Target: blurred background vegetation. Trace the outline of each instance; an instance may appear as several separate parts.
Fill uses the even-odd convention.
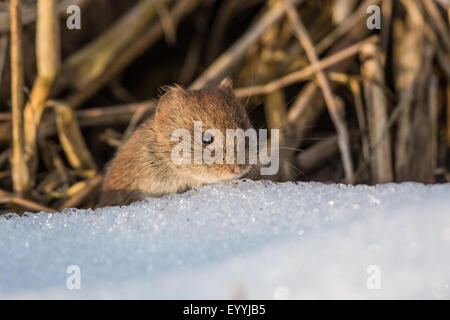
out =
[[[414,181],[426,183],[441,183],[450,181],[450,0],[438,0],[143,0],[0,0],[0,213],[62,209],[68,207],[91,207],[95,205],[105,167],[115,151],[141,121],[151,114],[162,86],[175,83],[187,88],[214,86],[226,76],[232,77],[236,94],[246,106],[255,128],[278,128],[281,133],[281,167],[278,179],[282,181],[310,181],[376,184],[390,182]],[[366,11],[371,4],[381,7],[381,29],[369,30],[365,22],[374,14]],[[80,6],[81,29],[69,29],[66,25],[76,11],[66,12],[70,5]]]

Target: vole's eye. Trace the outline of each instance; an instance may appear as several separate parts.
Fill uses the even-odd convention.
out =
[[[204,145],[208,145],[210,144],[214,141],[214,137],[213,136],[210,132],[205,132],[203,136],[203,140],[202,140]]]

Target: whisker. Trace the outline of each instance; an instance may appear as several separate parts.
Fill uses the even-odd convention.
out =
[[[281,162],[285,164],[294,169],[294,170],[305,178],[306,178],[306,174],[301,170],[297,167],[293,165],[285,160],[281,160]]]
[[[305,149],[303,149],[292,147],[288,147],[280,146],[279,149],[281,150],[285,150],[300,151],[305,151]]]
[[[297,131],[299,132],[311,129],[317,126],[315,125],[308,125],[310,126],[305,126],[301,128],[291,128],[290,130],[286,130],[285,133],[286,134],[293,133],[291,132]]]

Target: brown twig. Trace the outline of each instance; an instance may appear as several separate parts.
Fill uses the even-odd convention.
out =
[[[6,34],[4,35],[0,35],[0,86],[1,88],[2,78],[3,72],[6,59],[7,55],[8,37]]]
[[[100,90],[105,85],[121,72],[132,62],[160,38],[164,35],[162,25],[158,22],[126,48],[126,50],[119,55],[112,65],[111,65],[101,74],[88,85],[81,90],[70,96],[66,100],[67,104],[75,108],[81,105],[85,101]],[[174,7],[170,12],[173,25],[178,25],[182,18],[184,17],[196,8],[199,4],[201,0],[181,0],[176,3]]]
[[[2,167],[4,163],[6,163],[9,158],[11,154],[11,149],[7,149],[3,151],[0,154],[0,167]]]
[[[24,155],[24,132],[23,105],[24,101],[23,92],[24,79],[23,70],[22,43],[21,4],[21,0],[11,0],[10,4],[11,24],[11,68],[12,90],[11,94],[12,98],[12,112],[13,130],[12,157],[11,161],[12,169],[12,178],[14,191],[20,194],[29,190],[30,185],[29,180],[29,173]]]
[[[431,0],[424,0],[423,3],[426,10],[431,17],[432,24],[435,26],[445,46],[447,53],[450,52],[450,34],[447,26],[434,2]]]
[[[62,210],[65,208],[75,208],[81,205],[88,197],[92,196],[92,193],[99,188],[103,180],[103,175],[98,175],[85,181],[80,182],[71,187],[77,191],[70,199],[66,201],[60,206],[59,206],[58,210]]]
[[[120,124],[129,124],[136,112],[143,113],[142,117],[149,116],[156,106],[156,101],[152,100],[141,102],[115,106],[99,107],[87,109],[77,110],[75,114],[78,120],[80,127],[106,126]],[[54,124],[54,115],[48,113],[42,122],[39,128],[39,136],[43,138],[56,134],[56,127]],[[10,121],[12,117],[10,113],[2,113],[0,116],[0,120]],[[0,135],[0,142],[2,142],[3,135]]]
[[[18,206],[26,210],[29,210],[37,212],[42,212],[40,211],[49,212],[55,212],[55,210],[51,208],[42,205],[33,201],[26,199],[23,198],[15,194],[7,192],[3,190],[0,190],[0,203],[6,203]]]
[[[411,150],[410,167],[410,180],[426,183],[432,183],[434,180],[434,172],[436,165],[436,131],[437,103],[437,88],[439,84],[437,79],[433,74],[433,64],[435,53],[434,47],[428,43],[425,44],[423,65],[417,86],[416,103],[412,113],[412,127],[410,139]]]
[[[384,0],[382,3],[382,23],[383,23],[381,31],[381,55],[382,53],[381,61],[383,66],[386,66],[390,36],[391,32],[391,25],[393,10],[393,0]]]
[[[293,72],[285,76],[262,85],[248,87],[235,89],[235,93],[239,98],[255,95],[264,95],[292,84],[301,81],[311,78],[316,72],[321,71],[350,57],[359,53],[362,47],[368,43],[375,43],[379,41],[379,36],[372,36],[329,56],[316,63],[312,63],[306,67],[298,71]]]
[[[429,106],[427,117],[428,118],[429,136],[426,142],[428,145],[429,150],[428,155],[429,164],[428,168],[428,172],[425,173],[425,179],[428,179],[428,182],[433,183],[434,181],[434,173],[437,167],[438,163],[438,150],[439,146],[438,135],[439,117],[438,119],[439,109],[439,79],[436,74],[432,74],[429,79],[428,90],[428,98],[425,104]]]
[[[450,149],[450,83],[447,83],[446,90],[446,98],[447,106],[446,110],[447,115],[446,128],[446,135],[447,145]]]
[[[327,79],[323,71],[319,70],[316,75],[319,86],[322,90],[325,101],[332,120],[336,128],[338,137],[338,142],[342,159],[347,183],[352,184],[353,182],[353,167],[350,150],[349,141],[349,135],[346,126],[339,115],[338,108]],[[290,1],[285,0],[284,3],[287,14],[293,26],[296,35],[304,48],[310,62],[315,66],[319,61],[317,54],[306,29],[300,17]]]
[[[211,31],[209,36],[207,49],[206,58],[207,63],[210,63],[219,54],[223,44],[224,35],[227,26],[232,17],[239,12],[243,10],[265,0],[252,0],[243,2],[240,0],[229,0],[222,2],[217,15],[213,24],[211,28]]]
[[[198,15],[195,32],[191,39],[188,51],[182,69],[178,78],[179,84],[183,86],[192,81],[199,64],[204,48],[204,40],[207,33],[208,26],[208,22],[210,14],[206,15],[205,16],[204,11],[200,11],[197,15]]]
[[[117,59],[124,51],[129,50],[129,46],[150,24],[154,19],[157,14],[156,9],[156,5],[163,5],[172,0],[141,0],[131,9],[116,23],[99,37],[72,55],[64,62],[58,82],[58,84],[63,83],[80,90],[85,88],[102,75]]]
[[[36,36],[37,48],[37,59],[38,75],[30,95],[30,100],[26,105],[24,111],[24,116],[25,124],[24,128],[25,136],[25,158],[27,163],[30,176],[30,185],[33,186],[35,182],[35,174],[38,164],[38,160],[36,138],[38,127],[45,108],[45,101],[49,95],[55,78],[60,68],[61,61],[60,54],[60,43],[59,20],[56,8],[56,0],[38,1],[38,15]]]
[[[299,153],[297,157],[297,163],[300,169],[305,172],[308,172],[320,166],[324,160],[329,158],[338,152],[339,152],[337,136],[333,135],[325,139],[316,143],[312,146],[305,150]]]
[[[73,111],[68,105],[54,101],[50,101],[46,104],[55,111],[58,134],[63,148],[70,163],[73,168],[80,171],[80,173],[86,172],[86,176],[91,176],[96,173],[96,165],[86,145],[77,121]]]
[[[349,84],[350,89],[353,93],[356,112],[357,114],[358,124],[361,134],[361,139],[363,159],[368,159],[369,155],[369,149],[370,151],[366,123],[366,119],[362,97],[360,83],[354,79],[350,79]]]
[[[274,5],[251,27],[247,31],[243,36],[239,39],[195,80],[190,87],[192,89],[196,89],[204,87],[219,81],[229,73],[234,65],[240,62],[246,53],[247,49],[257,41],[258,41],[267,29],[277,22],[284,16],[285,12],[284,8],[281,2]],[[294,5],[303,0],[291,0]]]
[[[377,4],[381,0],[367,0],[361,4],[350,16],[343,20],[341,24],[330,33],[324,38],[315,46],[316,52],[319,55],[325,51],[337,40],[341,37],[346,34],[356,25],[362,21],[367,15],[367,7],[372,4]]]
[[[89,127],[108,126],[120,124],[130,124],[133,118],[136,113],[142,114],[142,117],[149,116],[156,106],[156,102],[152,100],[136,103],[106,107],[98,107],[89,109],[77,110],[75,113],[80,127]],[[47,137],[53,135],[57,132],[56,129],[54,115],[49,115],[42,123],[38,133],[42,137]]]
[[[374,81],[384,84],[384,77],[380,52],[379,48],[373,44],[369,44],[362,49],[361,54],[361,59],[363,63],[361,67],[361,72],[363,76],[364,92],[368,113],[369,135],[372,148],[371,152],[375,154],[371,163],[372,175],[372,181],[377,184],[382,183],[393,182],[393,177],[390,137],[389,133],[384,134],[384,138],[380,138],[382,134],[382,130],[387,120],[387,100],[380,86],[374,84]],[[378,146],[374,149],[374,143],[380,141]]]
[[[448,80],[450,80],[450,65],[448,62],[448,57],[444,50],[442,49],[437,37],[433,30],[429,24],[429,22],[425,20],[420,3],[414,0],[409,1],[401,0],[401,2],[407,11],[410,17],[412,22],[417,28],[417,29],[422,31],[427,39],[432,43],[434,47],[436,52],[437,60],[442,70],[445,74]]]
[[[400,116],[407,106],[407,104],[403,104],[399,103],[394,109],[380,131],[380,135],[377,141],[372,145],[372,149],[377,149],[378,147],[383,141],[386,135]],[[373,152],[369,154],[369,157],[363,160],[357,169],[355,173],[355,181],[358,182],[360,177],[362,173],[370,163],[374,160],[377,153]]]
[[[396,137],[395,150],[395,172],[397,181],[404,181],[410,179],[410,169],[411,147],[410,143],[411,127],[411,111],[417,85],[421,65],[423,60],[424,36],[422,22],[416,18],[416,22],[412,21],[412,15],[408,14],[405,21],[399,18],[395,18],[393,26],[394,27],[393,52],[394,82],[396,89],[400,96],[397,109],[400,110],[400,115]]]
[[[287,114],[286,123],[287,130],[286,139],[286,145],[293,147],[300,146],[307,134],[308,130],[312,128],[320,114],[322,113],[325,108],[316,82],[310,81],[299,93],[293,102]],[[311,101],[316,101],[317,98],[318,102],[311,108]]]
[[[11,121],[12,119],[12,114],[10,113],[0,113],[0,121]]]

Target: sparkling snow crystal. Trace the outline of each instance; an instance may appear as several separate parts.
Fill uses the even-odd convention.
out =
[[[169,298],[215,298],[286,299],[309,298],[421,298],[450,299],[450,184],[426,186],[412,183],[365,186],[326,185],[317,183],[282,183],[241,181],[207,186],[181,194],[152,199],[125,207],[115,207],[92,210],[67,210],[61,213],[28,214],[22,218],[14,214],[0,217],[0,298]],[[67,284],[74,274],[69,266],[76,266],[80,290]]]

